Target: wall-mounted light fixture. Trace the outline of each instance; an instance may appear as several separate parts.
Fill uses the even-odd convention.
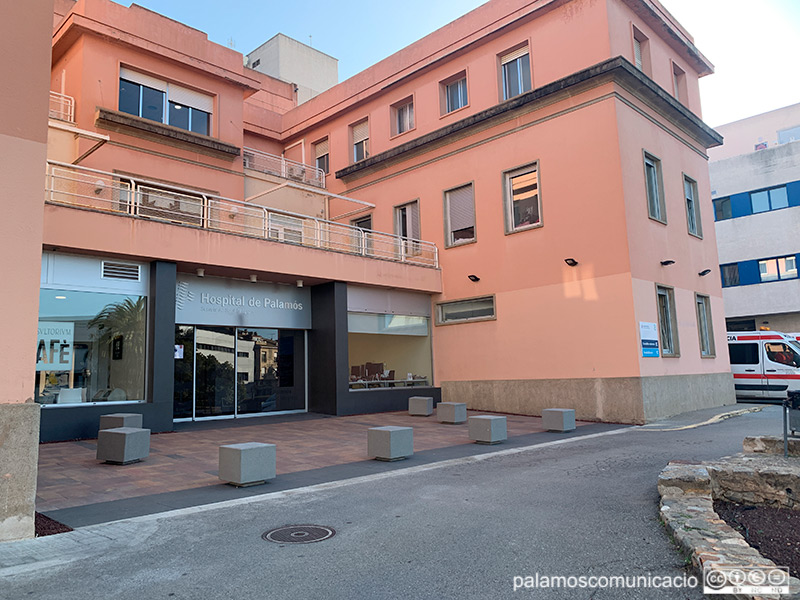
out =
[[[711,273],[711,269],[705,269],[701,271],[697,274],[701,277],[703,277]]]
[[[302,288],[303,286],[303,281],[302,279],[298,279],[296,282],[296,284],[298,288]]]
[[[675,264],[675,261],[670,259],[666,259],[668,260],[664,260],[660,261],[661,266],[669,266]]]
[[[204,268],[197,268],[196,271],[197,276],[202,278],[205,274],[205,272]]]
[[[468,279],[473,282],[477,282],[481,280],[480,279],[477,275],[471,274],[469,276],[468,274]]]
[[[573,258],[565,258],[564,261],[568,266],[573,267],[577,266],[579,264],[577,260]]]
[[[256,274],[251,274],[250,277],[250,281],[251,283],[255,283],[258,281],[257,276]]]

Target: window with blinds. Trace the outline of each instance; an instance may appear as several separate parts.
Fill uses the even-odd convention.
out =
[[[213,100],[211,96],[174,84],[165,82],[149,75],[121,66],[120,71],[119,99],[118,108],[123,112],[204,135],[210,135]]]
[[[538,165],[535,164],[519,168],[505,173],[506,232],[510,233],[535,226],[541,225],[541,203],[540,199]]]
[[[445,192],[446,227],[447,247],[470,242],[476,240],[475,221],[474,188],[472,183]]]
[[[504,54],[500,56],[503,100],[507,100],[523,93],[530,91],[532,86],[531,81],[530,59],[527,45]]]
[[[315,163],[317,168],[321,169],[324,173],[329,174],[329,142],[328,137],[314,144]]]
[[[644,33],[634,26],[633,29],[633,39],[634,63],[637,69],[650,75],[650,68],[649,53],[648,38]]]
[[[357,162],[366,158],[369,156],[369,150],[368,146],[369,138],[369,121],[366,119],[358,123],[351,125],[351,132],[353,143],[353,161]]]

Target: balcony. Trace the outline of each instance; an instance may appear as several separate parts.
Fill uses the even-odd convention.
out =
[[[436,246],[432,243],[374,231],[369,231],[343,224],[235,200],[203,194],[193,191],[126,177],[106,172],[48,160],[45,199],[47,203],[88,209],[133,218],[146,219],[288,244],[434,268],[438,267],[438,252]]]
[[[243,148],[243,160],[245,168],[294,180],[298,182],[322,188],[325,188],[325,172],[317,167],[286,159],[282,157],[266,153],[250,148]]]
[[[74,100],[72,97],[52,91],[50,91],[49,100],[49,118],[69,122],[74,124]]]

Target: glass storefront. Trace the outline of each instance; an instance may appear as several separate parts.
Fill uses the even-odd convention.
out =
[[[351,390],[419,386],[432,386],[431,372],[432,368],[429,317],[407,315],[348,312],[348,340]]]
[[[41,404],[71,404],[105,402],[144,402],[145,396],[147,298],[143,296],[59,289],[41,289],[36,362],[35,401]]]
[[[175,384],[174,415],[175,419],[199,419],[211,417],[230,417],[305,409],[305,356],[303,331],[265,328],[243,328],[211,326],[177,325],[175,337]]]

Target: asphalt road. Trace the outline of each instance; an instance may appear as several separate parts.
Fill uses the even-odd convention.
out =
[[[443,466],[425,466],[370,479],[282,493],[221,508],[184,511],[174,516],[141,518],[125,526],[112,523],[89,527],[102,541],[88,545],[86,551],[6,575],[0,582],[0,599],[17,599],[298,599],[599,598],[703,598],[700,590],[672,589],[513,589],[516,576],[684,576],[686,565],[658,521],[657,475],[669,460],[712,459],[739,452],[744,435],[780,433],[780,408],[771,406],[761,411],[694,428],[661,431],[639,428],[476,460],[466,459]],[[280,545],[262,540],[261,534],[275,526],[310,523],[331,526],[337,535],[320,543]],[[664,425],[670,429],[705,420],[713,412],[685,415]],[[39,551],[58,550],[55,543],[40,537]]]

